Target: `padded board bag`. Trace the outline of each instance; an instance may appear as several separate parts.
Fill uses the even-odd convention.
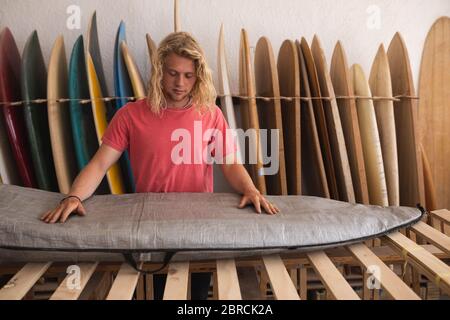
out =
[[[137,261],[193,260],[213,258],[227,258],[296,251],[303,252],[350,244],[381,236],[416,223],[422,217],[423,209],[408,207],[386,207],[356,204],[309,196],[266,196],[282,211],[276,215],[256,214],[253,207],[237,208],[240,198],[239,194],[215,193],[142,193],[118,195],[95,195],[85,201],[86,217],[72,215],[65,223],[45,224],[39,217],[48,210],[53,209],[64,196],[63,194],[9,185],[0,185],[0,263],[22,260],[28,262],[40,261],[127,260],[133,264]]]

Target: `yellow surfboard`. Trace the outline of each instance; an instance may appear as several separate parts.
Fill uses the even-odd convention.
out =
[[[103,100],[99,100],[102,98],[102,94],[99,81],[97,75],[91,55],[88,52],[86,56],[87,62],[87,69],[89,88],[90,94],[92,101],[92,108],[98,141],[101,145],[101,139],[107,127],[106,110],[105,104]],[[107,178],[112,194],[123,194],[124,190],[122,178],[119,166],[116,162],[107,172]]]

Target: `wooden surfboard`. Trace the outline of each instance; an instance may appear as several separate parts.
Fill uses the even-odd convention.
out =
[[[373,100],[375,110],[383,157],[383,161],[389,202],[390,206],[400,206],[398,159],[395,122],[393,100]],[[369,83],[372,95],[375,97],[383,97],[392,98],[392,84],[390,74],[388,59],[383,45],[380,45],[372,66],[369,79]]]
[[[431,169],[427,155],[422,144],[421,143],[420,148],[422,159],[423,166],[424,182],[424,188],[426,208],[429,211],[437,210],[438,208],[437,203],[436,190]]]
[[[93,61],[89,53],[87,53],[87,70],[90,94],[92,101],[92,109],[94,116],[96,131],[99,145],[101,145],[101,139],[107,127],[106,112],[106,107],[103,100],[99,100],[104,96],[102,96],[100,84],[98,79]],[[122,177],[118,163],[115,163],[106,173],[107,178],[112,194],[123,194],[125,190],[123,186]]]
[[[337,99],[337,103],[341,119],[343,132],[346,144],[355,197],[356,202],[364,204],[369,204],[369,199],[365,166],[359,125],[355,99],[348,98]],[[332,58],[330,70],[330,74],[336,96],[350,97],[355,96],[351,84],[352,83],[346,56],[344,49],[339,40],[335,47]]]
[[[323,96],[332,98],[323,100],[323,103],[329,138],[334,165],[336,179],[340,200],[355,203],[355,198],[349,162],[338,108],[325,56],[319,38],[315,35],[313,39],[311,49],[316,67],[320,87],[320,91]]]
[[[425,202],[424,194],[423,175],[422,161],[420,157],[417,114],[418,105],[417,100],[409,98],[401,98],[400,102],[394,102],[394,111],[396,126],[399,170],[400,200],[400,205],[407,206],[416,206],[416,204]],[[387,53],[390,69],[393,92],[393,96],[401,96],[415,97],[415,92],[407,49],[400,34],[396,33],[391,42]]]
[[[23,105],[15,106],[8,104],[2,106],[3,119],[8,139],[12,153],[21,181],[20,185],[31,188],[36,188],[37,186],[30,154],[23,111]],[[8,28],[4,28],[0,34],[0,102],[8,102],[21,101],[20,86],[20,55],[16,44],[12,34]],[[7,162],[6,167],[10,168]]]
[[[141,75],[129,48],[125,41],[121,41],[121,49],[125,64],[128,72],[132,87],[134,96],[138,99],[145,99],[146,97],[145,87]]]
[[[47,82],[48,112],[48,119],[52,149],[56,175],[60,193],[68,194],[76,175],[76,162],[73,141],[71,135],[70,109],[68,102],[56,102],[56,99],[68,98],[68,90],[67,85],[68,81],[66,57],[63,37],[59,36],[56,40],[52,50],[49,62],[49,66]]]
[[[361,135],[365,164],[369,195],[370,204],[384,206],[389,206],[382,153],[378,130],[377,121],[373,104],[372,99],[356,99],[358,119]],[[357,63],[351,67],[352,83],[355,95],[370,98],[372,97],[368,82],[362,69]]]
[[[151,37],[150,34],[146,34],[147,49],[148,49],[149,58],[151,70],[153,70],[153,67],[155,56],[157,53],[157,49],[156,45],[154,41]]]
[[[38,103],[24,102],[24,116],[30,147],[37,183],[39,189],[50,191],[58,191],[58,187],[53,160],[48,121],[47,104],[43,103]],[[33,31],[25,45],[22,58],[21,75],[22,100],[27,101],[47,98],[47,72],[39,41],[37,32]]]
[[[300,99],[294,99],[291,101],[285,100],[281,100],[281,106],[284,140],[284,144],[288,193],[291,195],[301,195],[301,127],[300,129],[301,120]],[[286,97],[300,97],[300,87],[301,83],[300,72],[297,48],[294,42],[290,40],[285,40],[282,45],[279,51],[277,66],[278,70],[280,95]]]
[[[312,100],[308,100],[311,96],[309,82],[306,65],[300,42],[296,41],[301,82],[300,90],[301,96],[306,98],[306,100],[301,100],[301,154],[302,158],[301,162],[302,168],[302,194],[306,195],[330,198],[330,196],[325,168],[321,151],[319,137],[313,108],[314,108]]]
[[[328,134],[326,121],[323,104],[321,98],[320,86],[318,80],[315,63],[310,49],[306,39],[302,37],[301,42],[301,47],[306,66],[310,89],[314,108],[315,117],[324,164],[327,177],[328,187],[331,199],[339,200],[339,195],[336,181],[335,170],[331,150],[329,134]]]
[[[114,65],[113,72],[114,70],[114,85],[116,97],[120,97],[116,101],[116,111],[129,102],[129,101],[126,97],[134,96],[131,82],[129,74],[127,70],[121,48],[121,43],[125,43],[126,39],[126,33],[124,21],[121,21],[116,36],[114,48],[114,55],[113,59]],[[120,165],[123,175],[124,188],[127,193],[131,193],[135,192],[135,183],[132,170],[128,152],[124,151],[119,160]]]
[[[179,13],[179,2],[178,0],[174,0],[174,30],[175,32],[179,32],[181,31],[181,27]]]
[[[79,100],[90,99],[87,74],[83,40],[83,36],[80,35],[76,41],[73,47],[70,59],[69,68],[69,81],[68,92],[70,100],[70,117],[71,121],[72,135],[78,168],[78,172],[84,168],[92,158],[98,149],[99,145],[97,139],[91,104],[90,102],[82,104]],[[110,192],[107,180],[103,177],[102,181],[96,191],[96,194],[109,194]]]
[[[267,129],[267,153],[272,152],[278,152],[278,164],[279,162],[278,172],[275,174],[266,175],[266,186],[268,194],[279,195],[287,195],[287,187],[286,174],[282,117],[281,110],[279,82],[277,69],[273,52],[270,42],[266,37],[261,37],[257,43],[255,51],[255,56],[254,60],[255,72],[256,95],[264,97],[275,97],[268,101],[262,100],[258,101],[258,114],[261,129]],[[278,130],[278,144],[275,148],[271,143],[272,138],[270,134],[275,133],[271,130]],[[272,153],[272,157],[275,155]]]
[[[450,124],[450,17],[440,17],[433,25],[428,33],[423,52],[420,72],[419,87],[419,107],[420,139],[423,145],[424,151],[429,161],[429,169],[431,172],[431,177],[435,184],[436,192],[436,203],[437,209],[450,208]]]
[[[252,129],[248,145],[245,149],[245,155],[249,160],[244,159],[246,164],[247,169],[253,181],[258,189],[262,194],[266,194],[266,188],[265,177],[263,173],[263,163],[261,145],[259,130],[259,123],[258,114],[255,96],[255,84],[250,54],[250,50],[247,32],[243,28],[241,32],[240,47],[239,74],[239,87],[240,95],[248,98],[241,99],[240,106],[243,130]]]
[[[92,109],[99,146],[101,143],[101,139],[106,129],[108,123],[111,119],[114,113],[114,107],[111,103],[101,100],[103,97],[108,96],[101,58],[100,50],[98,42],[98,37],[96,19],[96,14],[94,11],[88,29],[86,63],[87,72]],[[122,175],[118,164],[116,163],[108,170],[106,174],[110,189],[112,194],[121,194],[125,192]]]

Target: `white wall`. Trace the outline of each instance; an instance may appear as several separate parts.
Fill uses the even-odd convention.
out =
[[[349,64],[360,63],[368,73],[379,43],[383,43],[387,47],[396,30],[401,32],[408,47],[416,86],[419,72],[422,49],[426,35],[433,22],[440,16],[450,15],[450,0],[302,0],[179,0],[182,29],[191,33],[197,38],[204,48],[212,69],[216,70],[217,43],[220,24],[224,22],[226,34],[225,38],[231,76],[231,84],[232,92],[237,92],[238,84],[238,57],[240,33],[240,28],[246,28],[249,34],[251,46],[255,46],[259,36],[266,36],[271,40],[276,56],[283,39],[296,39],[303,36],[310,42],[314,33],[319,35],[329,63],[336,40],[341,40],[347,52]],[[158,42],[173,29],[173,0],[0,0],[0,27],[8,26],[15,36],[20,51],[22,51],[27,37],[35,28],[38,32],[46,61],[48,61],[53,42],[58,34],[64,34],[68,58],[74,42],[80,33],[85,34],[91,14],[96,9],[101,49],[110,93],[113,92],[112,70],[113,49],[116,30],[121,19],[126,22],[128,42],[146,81],[149,67],[145,38],[145,33],[150,33],[153,39]],[[65,24],[69,16],[66,12],[69,5],[78,5],[81,10],[81,30],[69,30]],[[368,12],[371,6],[379,7],[380,28],[369,28],[375,11]]]
[[[304,35],[309,42],[314,34],[318,34],[329,61],[336,41],[341,39],[348,55],[349,63],[360,63],[368,73],[379,43],[384,43],[387,47],[395,31],[401,31],[409,50],[414,77],[417,80],[421,54],[426,35],[433,22],[441,15],[450,15],[450,0],[291,0],[179,0],[182,30],[191,32],[200,42],[204,48],[212,69],[216,70],[217,41],[221,22],[225,25],[227,50],[233,91],[237,92],[238,57],[240,28],[246,28],[249,34],[251,45],[255,45],[260,36],[267,36],[271,41],[276,55],[283,39],[296,39]],[[100,43],[110,90],[112,93],[112,62],[115,34],[120,20],[126,21],[128,42],[145,78],[148,71],[148,67],[145,34],[149,32],[157,43],[173,29],[173,0],[0,0],[0,27],[8,26],[12,30],[21,52],[29,34],[36,28],[38,32],[46,61],[48,61],[53,42],[58,35],[63,33],[66,43],[66,50],[69,57],[74,41],[80,33],[85,34],[91,14],[96,9],[97,14]],[[69,15],[65,12],[69,5],[78,5],[81,9],[81,30],[70,30],[65,26]],[[380,10],[380,29],[369,29],[367,23],[372,14],[365,11],[371,6],[377,6]]]

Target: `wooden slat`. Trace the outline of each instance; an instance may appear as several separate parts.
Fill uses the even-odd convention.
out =
[[[450,224],[450,211],[445,209],[441,209],[443,210],[438,210],[432,211],[430,212],[433,217],[440,219],[440,220],[446,222],[444,223]]]
[[[166,283],[163,298],[163,300],[187,300],[188,296],[189,276],[189,262],[174,262],[169,265]]]
[[[13,277],[0,291],[0,300],[21,300],[47,270],[50,266],[51,262],[46,263],[29,263],[24,266],[20,271],[16,273]]]
[[[300,300],[300,299],[295,286],[292,282],[285,266],[282,260],[279,255],[272,255],[268,256],[264,256],[262,257],[271,285],[273,291],[276,299],[281,300]]]
[[[419,272],[425,275],[429,280],[434,282],[439,287],[449,293],[450,293],[450,267],[442,261],[431,254],[426,250],[409,239],[400,233],[396,232],[385,236],[389,244],[393,246],[396,250],[400,251],[407,261],[417,268]]]
[[[136,288],[140,273],[134,269],[131,265],[127,263],[123,263],[115,279],[106,299],[107,300],[131,300],[133,296],[134,292]],[[142,266],[142,262],[138,267],[141,268]]]
[[[77,300],[83,290],[97,267],[98,263],[95,263],[81,263],[77,265],[80,269],[80,279],[79,288],[72,288],[69,282],[73,276],[72,274],[67,275],[60,285],[50,298],[50,300]]]
[[[410,228],[419,235],[445,252],[445,253],[450,254],[450,237],[440,232],[439,231],[423,222],[419,222]]]
[[[222,260],[217,260],[217,272],[218,292],[218,296],[219,300],[241,300],[242,298],[240,290],[238,278],[235,261],[234,259],[226,259]]]
[[[392,298],[402,300],[416,300],[420,299],[410,287],[409,287],[370,249],[366,245],[362,244],[355,244],[347,247],[357,260],[367,269],[372,266],[376,266],[380,269],[380,274],[372,274],[379,281],[381,285]]]
[[[358,296],[333,263],[323,251],[318,251],[306,254],[313,267],[316,272],[327,289],[329,293],[334,299],[341,300],[357,300],[361,299]]]

